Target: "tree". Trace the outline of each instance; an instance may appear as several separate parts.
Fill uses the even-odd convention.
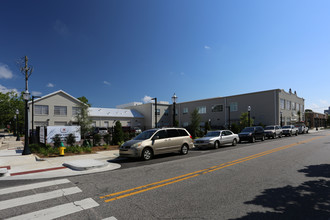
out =
[[[191,122],[189,128],[190,131],[193,138],[195,138],[197,133],[198,132],[201,120],[201,116],[199,114],[197,109],[195,109],[191,114]]]
[[[0,93],[0,128],[2,128],[6,126],[7,125],[11,125],[11,129],[16,126],[16,121],[14,118],[17,108],[19,111],[19,115],[18,120],[20,129],[21,128],[23,128],[24,122],[24,102],[22,96],[17,93],[13,91],[5,93]]]
[[[88,113],[88,105],[80,103],[80,111],[76,116],[76,120],[78,124],[81,128],[81,133],[84,139],[86,139],[86,135],[90,132],[92,128],[91,123],[92,125],[92,120],[89,118]]]
[[[122,142],[124,141],[124,135],[120,121],[116,121],[116,123],[114,127],[113,140],[113,144],[118,145]]]
[[[241,129],[246,128],[244,127],[248,127],[250,126],[248,122],[248,112],[243,112],[240,117],[240,125]],[[250,118],[250,123],[253,124],[254,124],[254,122],[253,118]]]
[[[204,128],[205,132],[205,134],[210,130],[211,130],[210,122],[208,121],[206,121],[205,124]]]
[[[84,96],[76,98],[85,104],[89,107],[91,107],[91,105],[88,101],[88,99]]]

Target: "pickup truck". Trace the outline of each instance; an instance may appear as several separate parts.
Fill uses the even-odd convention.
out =
[[[305,124],[301,124],[297,125],[294,127],[298,128],[298,132],[299,134],[303,134],[308,133],[309,129]]]
[[[282,129],[282,134],[286,136],[290,136],[295,135],[297,136],[299,131],[298,132],[298,128],[293,125],[285,125],[287,126],[283,126]]]

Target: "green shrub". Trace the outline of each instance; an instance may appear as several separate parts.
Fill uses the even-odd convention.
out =
[[[92,152],[92,148],[90,147],[84,147],[82,148],[83,152],[90,153]]]
[[[66,141],[67,145],[71,146],[75,146],[73,145],[77,142],[76,141],[74,134],[71,133],[67,136]]]
[[[234,122],[231,126],[231,131],[236,134],[238,134],[240,131],[239,126],[235,123]]]
[[[103,138],[104,142],[109,145],[111,141],[111,135],[108,133],[104,135]]]
[[[121,123],[119,122],[121,121],[116,121],[116,123],[114,127],[113,138],[113,144],[117,145],[118,144],[122,142],[123,140],[124,142],[124,136]]]
[[[59,134],[56,134],[53,138],[54,143],[54,147],[58,148],[59,146],[60,148],[61,142],[62,142]]]
[[[100,134],[94,134],[93,139],[93,145],[95,146],[100,145],[100,144],[102,137]]]
[[[131,140],[130,139],[130,137],[129,132],[125,132],[123,136],[124,140],[125,141]]]

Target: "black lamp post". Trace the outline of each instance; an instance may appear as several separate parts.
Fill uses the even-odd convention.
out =
[[[19,111],[17,108],[15,114],[16,112],[16,134],[17,136],[16,141],[20,141],[19,128],[18,124],[19,126],[18,120],[19,122]]]
[[[231,129],[231,125],[230,114],[230,106],[226,106],[228,109],[228,129],[230,130]]]
[[[280,113],[280,125],[282,128],[283,124],[282,115],[282,110]]]
[[[174,92],[174,95],[172,96],[173,108],[173,127],[175,127],[175,117],[176,111],[175,107],[177,98],[178,98]]]
[[[155,116],[155,128],[159,127],[157,125],[157,98],[155,98],[157,97],[153,98],[150,100],[155,100],[155,114],[154,112]]]
[[[22,155],[27,155],[31,154],[31,152],[29,148],[28,133],[28,101],[30,97],[30,94],[27,89],[23,94],[23,97],[25,101],[25,132],[24,145],[24,149]]]
[[[35,139],[34,124],[34,99],[36,98],[40,98],[40,96],[32,96],[32,143],[36,143]]]
[[[248,127],[250,127],[251,126],[250,119],[251,106],[248,106]]]
[[[14,131],[13,135],[16,136],[16,132],[17,128],[16,124],[15,124],[17,119],[16,118],[16,113],[14,116]]]

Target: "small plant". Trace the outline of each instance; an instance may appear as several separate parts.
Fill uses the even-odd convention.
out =
[[[130,137],[129,132],[125,132],[123,137],[124,139],[124,141],[126,141],[130,140]]]
[[[60,148],[61,143],[61,139],[59,134],[56,134],[53,138],[54,143],[54,147],[58,148],[59,146]]]
[[[103,138],[104,142],[109,145],[111,141],[111,135],[108,133],[104,135]]]
[[[67,145],[71,146],[75,146],[74,145],[76,141],[74,134],[71,133],[67,136],[66,141]]]
[[[84,147],[82,148],[83,152],[90,153],[92,152],[92,148],[90,147]]]
[[[94,134],[93,139],[94,141],[93,142],[94,146],[100,145],[100,144],[102,137],[100,134]]]

